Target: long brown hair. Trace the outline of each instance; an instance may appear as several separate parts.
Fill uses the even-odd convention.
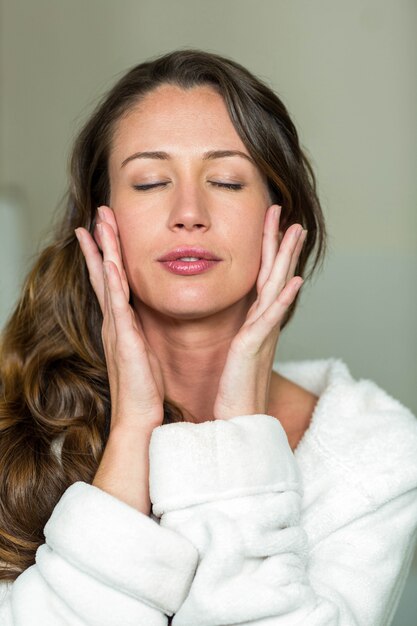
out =
[[[36,550],[44,541],[43,528],[64,491],[77,480],[92,483],[109,436],[110,416],[110,399],[107,372],[101,336],[102,314],[90,282],[85,262],[73,230],[81,226],[94,233],[96,207],[109,203],[109,180],[107,168],[110,146],[117,121],[146,94],[162,83],[171,83],[187,89],[200,85],[210,85],[222,95],[235,128],[250,154],[266,177],[271,201],[282,205],[281,224],[284,231],[296,221],[309,230],[296,270],[306,281],[323,261],[326,245],[326,231],[312,167],[300,146],[297,132],[282,101],[269,87],[233,60],[200,50],[182,48],[131,68],[101,100],[76,139],[70,160],[69,188],[65,197],[66,208],[53,232],[51,243],[39,254],[23,286],[20,298],[3,331],[0,349],[0,580],[12,581],[35,561]],[[182,408],[166,396],[164,403],[164,423],[183,420]],[[297,298],[287,312],[282,330],[294,314]],[[314,251],[311,268],[306,272],[307,261]],[[59,455],[55,446],[58,440],[63,445]]]

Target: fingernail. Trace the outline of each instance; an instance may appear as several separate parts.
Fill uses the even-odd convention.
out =
[[[80,235],[78,231],[80,229],[76,228],[78,229],[74,229],[74,232],[78,241],[80,241]]]
[[[99,215],[100,219],[105,220],[105,216],[104,211],[102,208],[103,207],[99,207],[98,206],[97,211]]]
[[[281,210],[282,207],[278,205],[279,206],[275,206],[274,211],[274,217],[277,218],[279,217]]]

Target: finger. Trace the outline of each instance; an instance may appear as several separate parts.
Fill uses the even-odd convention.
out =
[[[94,228],[93,235],[94,239],[96,242],[99,249],[102,250],[102,243],[100,235],[98,228],[98,225],[101,223],[99,219],[97,219],[96,224]]]
[[[130,352],[132,341],[132,336],[131,331],[134,326],[134,317],[132,314],[131,308],[124,292],[117,266],[112,261],[107,261],[103,263],[106,280],[109,300],[116,336],[121,347],[126,347]],[[136,333],[136,337],[140,336]]]
[[[272,303],[285,287],[294,252],[298,242],[300,225],[296,224],[289,228],[286,232],[276,257],[274,265],[270,274],[263,287],[259,297],[259,301],[256,313],[258,315],[262,314]]]
[[[119,258],[120,262],[119,261],[118,267],[122,282],[123,287],[125,291],[127,297],[129,298],[129,285],[123,263],[123,258],[120,238],[119,231],[115,214],[113,210],[109,206],[103,205],[97,208],[99,223],[105,222],[110,225],[114,233],[114,237],[118,251]]]
[[[292,257],[286,278],[286,284],[294,277],[296,267],[307,235],[308,230],[303,230],[298,240],[292,255]]]
[[[109,224],[112,228],[114,232],[119,253],[120,257],[122,257],[122,254],[120,240],[119,231],[117,223],[114,212],[111,208],[105,205],[101,205],[97,210],[99,218],[98,222],[105,222]]]
[[[267,323],[268,328],[270,328],[278,325],[280,326],[288,309],[295,299],[304,282],[303,279],[297,276],[287,284],[276,299],[272,303],[260,316],[263,321]]]
[[[119,320],[128,320],[131,322],[130,306],[124,293],[119,273],[116,264],[111,261],[104,261],[103,266],[107,287],[108,301],[115,324],[116,328],[120,330],[120,324],[118,325]]]
[[[102,263],[102,258],[96,244],[90,234],[86,229],[80,227],[74,230],[86,263],[89,275],[90,282],[97,297],[102,312],[104,312],[104,287]]]
[[[278,237],[279,229],[279,221],[281,209],[280,205],[272,205],[269,209],[266,217],[264,227],[262,247],[261,268],[257,280],[257,293],[260,293],[273,268],[279,245]],[[278,208],[278,213],[276,216],[274,209]]]
[[[104,342],[102,343],[107,344],[110,339],[110,334],[111,332],[115,338],[116,333],[116,329],[111,302],[111,292],[109,284],[108,272],[106,270],[106,265],[107,264],[103,263],[103,267],[104,297],[105,304],[103,318],[103,325],[102,332]]]
[[[123,289],[128,300],[129,298],[129,287],[118,245],[115,234],[111,225],[106,222],[102,222],[97,225],[97,228],[101,238],[103,254],[103,260],[113,262],[116,266],[120,275]]]

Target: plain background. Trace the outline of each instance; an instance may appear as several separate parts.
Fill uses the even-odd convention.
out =
[[[345,361],[354,377],[373,380],[417,414],[417,299],[416,295],[417,239],[417,2],[410,0],[176,0],[0,0],[0,327],[13,307],[22,280],[37,251],[45,244],[54,212],[66,188],[67,159],[74,136],[102,94],[129,68],[149,58],[178,48],[193,47],[229,56],[270,84],[287,106],[315,171],[329,234],[329,249],[324,268],[311,283],[304,283],[296,316],[280,337],[276,360],[340,357]],[[396,617],[395,626],[415,626],[417,562]]]

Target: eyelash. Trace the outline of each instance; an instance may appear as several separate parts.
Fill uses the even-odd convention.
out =
[[[244,186],[243,184],[221,183],[216,182],[212,181],[212,184],[219,187],[226,188],[233,191],[237,191],[241,190]],[[155,183],[157,184],[139,185],[133,185],[134,189],[141,191],[146,191],[150,189],[167,184],[168,183]]]

